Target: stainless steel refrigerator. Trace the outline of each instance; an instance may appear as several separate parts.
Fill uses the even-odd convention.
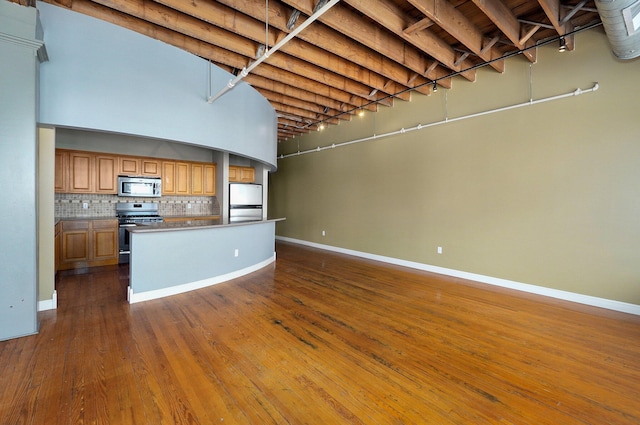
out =
[[[230,183],[229,222],[255,221],[262,220],[262,185],[258,184],[236,183]]]

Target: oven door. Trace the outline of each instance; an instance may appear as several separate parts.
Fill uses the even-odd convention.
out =
[[[119,263],[128,263],[130,255],[130,234],[127,228],[135,227],[137,224],[131,223],[119,224]]]

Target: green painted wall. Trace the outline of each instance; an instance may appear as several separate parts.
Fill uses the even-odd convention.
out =
[[[640,304],[640,60],[622,62],[614,58],[601,29],[577,34],[575,51],[560,54],[552,45],[538,50],[538,63],[531,65],[520,57],[508,60],[505,75],[489,69],[479,70],[476,84],[456,77],[452,90],[441,89],[430,97],[413,94],[411,102],[397,101],[395,108],[386,108],[312,134],[279,143],[279,156],[365,137],[525,102],[562,94],[600,84],[599,91],[533,105],[333,149],[280,159],[277,172],[271,176],[270,216],[288,218],[277,226],[277,235],[535,285],[636,304]],[[437,246],[443,246],[443,254],[436,254]]]

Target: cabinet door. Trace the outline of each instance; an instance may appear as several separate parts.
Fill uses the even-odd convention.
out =
[[[117,194],[117,179],[116,170],[117,158],[114,156],[96,155],[95,160],[95,180],[96,184],[95,191],[96,193],[111,194]]]
[[[205,164],[203,168],[204,168],[203,175],[203,195],[208,196],[215,196],[216,192],[216,164]]]
[[[61,242],[62,244],[62,223],[58,222],[55,226],[54,247],[54,254],[55,272],[57,272],[60,268],[61,257],[62,249]]]
[[[229,166],[229,181],[232,182],[238,182],[239,180],[239,172],[238,167],[234,166]]]
[[[175,195],[189,195],[191,192],[191,179],[190,164],[182,162],[175,162],[175,184],[176,182],[175,191]]]
[[[203,182],[204,174],[204,165],[200,163],[192,163],[190,169],[191,167],[191,195],[202,195],[204,192],[204,180]]]
[[[236,182],[253,183],[255,180],[255,169],[251,167],[233,166],[229,166],[229,182]]]
[[[161,177],[161,172],[160,161],[143,158],[141,160],[141,174],[145,176],[150,176]]]
[[[55,155],[55,170],[54,187],[54,191],[57,192],[64,193],[68,191],[68,164],[69,156],[68,152],[56,150]]]
[[[89,261],[90,255],[89,246],[89,221],[80,220],[78,221],[67,221],[63,222],[62,235],[62,244],[61,263],[84,262]]]
[[[92,173],[94,158],[93,154],[81,152],[69,152],[69,186],[68,188],[70,193],[89,193],[93,191],[94,186],[93,181],[94,173]]]
[[[251,183],[255,182],[255,169],[251,167],[240,167],[239,172],[240,170],[240,182]]]
[[[117,220],[94,220],[92,223],[92,234],[93,250],[91,260],[96,261],[114,260],[118,258],[118,225]]]
[[[175,173],[175,162],[171,161],[162,161],[162,194],[165,195],[176,194]]]
[[[140,174],[140,159],[133,157],[119,157],[118,161],[119,165],[118,170],[118,175],[137,176]]]

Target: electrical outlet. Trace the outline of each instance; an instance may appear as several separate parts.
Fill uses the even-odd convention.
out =
[[[234,257],[238,257],[239,255],[239,249],[235,249],[234,252]]]
[[[443,248],[440,246],[437,247],[437,252],[438,254],[442,254],[443,252]]]
[[[323,237],[327,235],[326,234],[325,230],[322,230],[322,235]]]
[[[83,202],[82,207],[84,209],[88,209],[89,207],[89,206],[88,202]]]

